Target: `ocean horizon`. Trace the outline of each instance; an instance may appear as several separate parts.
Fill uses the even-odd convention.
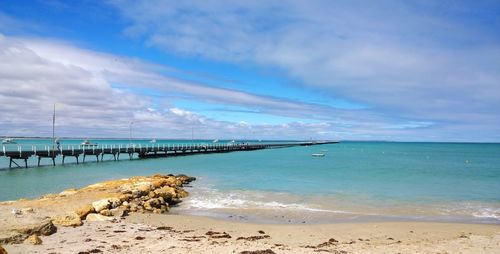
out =
[[[0,201],[23,198],[35,198],[48,193],[57,193],[69,188],[79,188],[100,181],[161,173],[185,174],[199,178],[187,189],[191,194],[178,207],[171,209],[173,213],[207,216],[231,220],[270,223],[323,223],[401,220],[500,224],[500,148],[498,143],[448,143],[427,142],[343,141],[336,144],[296,147],[216,154],[204,154],[188,156],[129,160],[127,156],[116,162],[106,155],[101,163],[91,162],[77,165],[68,158],[65,165],[48,166],[50,160],[42,161],[46,166],[8,169],[8,160],[3,156],[0,161]],[[18,139],[18,144],[28,148],[33,145],[50,145],[52,141],[48,139]],[[159,140],[154,144],[190,143],[206,143],[210,140]],[[102,144],[127,144],[129,139],[99,139]],[[66,140],[62,139],[61,146],[78,145],[82,139]],[[312,157],[312,153],[324,153],[325,157]],[[135,139],[134,143],[148,144],[149,140],[139,141]],[[32,156],[28,165],[36,165]]]

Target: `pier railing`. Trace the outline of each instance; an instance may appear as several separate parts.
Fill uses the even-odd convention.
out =
[[[11,168],[13,163],[20,168],[20,166],[15,160],[20,160],[24,161],[25,167],[28,167],[28,159],[33,156],[38,158],[37,166],[40,166],[41,159],[48,158],[52,160],[52,164],[55,166],[57,157],[62,156],[62,164],[64,164],[66,157],[74,157],[77,164],[80,163],[79,158],[83,156],[83,164],[87,156],[95,156],[98,163],[103,160],[104,155],[112,155],[114,160],[119,160],[120,154],[127,154],[131,160],[136,155],[141,158],[163,157],[184,155],[197,154],[217,153],[237,151],[247,151],[263,149],[325,144],[337,142],[297,142],[295,143],[270,143],[264,144],[234,143],[222,143],[208,144],[204,143],[198,144],[191,143],[181,144],[119,144],[61,145],[57,146],[49,145],[2,145],[2,149],[0,152],[0,157],[7,157],[9,160],[9,168]]]

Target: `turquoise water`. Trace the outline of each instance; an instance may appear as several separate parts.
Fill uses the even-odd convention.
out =
[[[173,212],[212,216],[232,219],[284,223],[304,223],[379,220],[455,221],[479,223],[500,223],[500,144],[419,143],[363,142],[343,142],[338,144],[253,151],[141,160],[108,161],[81,165],[72,164],[23,169],[0,170],[0,200],[10,200],[25,197],[32,198],[46,193],[57,192],[73,187],[81,187],[103,180],[158,173],[185,173],[199,178],[189,190],[192,195]],[[312,153],[324,152],[326,157],[311,157]],[[8,162],[2,157],[0,167],[6,167]],[[128,143],[128,140],[114,140],[118,143]],[[34,141],[25,139],[25,146]],[[36,164],[33,158],[29,165]],[[199,143],[211,141],[193,141]]]

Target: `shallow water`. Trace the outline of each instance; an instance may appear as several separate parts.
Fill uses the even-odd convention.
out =
[[[158,173],[182,173],[200,178],[189,190],[192,195],[173,212],[213,216],[230,219],[280,223],[314,223],[348,221],[399,220],[440,221],[453,221],[483,223],[500,223],[500,144],[417,143],[365,142],[343,142],[338,144],[253,151],[141,160],[106,161],[98,163],[72,164],[23,169],[0,170],[0,200],[10,200],[25,197],[36,197],[45,193],[58,192],[70,187],[81,187],[103,180]],[[324,152],[326,157],[312,157],[311,153]],[[7,161],[4,157],[0,162],[0,167],[7,167]],[[24,140],[26,147],[35,140]],[[128,140],[114,140],[118,143],[128,143]],[[29,165],[35,165],[34,158]],[[70,141],[76,144],[82,141]]]

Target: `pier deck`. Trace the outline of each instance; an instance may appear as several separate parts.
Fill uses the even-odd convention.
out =
[[[112,155],[114,160],[119,160],[120,154],[127,154],[131,160],[136,155],[140,158],[168,157],[173,156],[201,154],[230,152],[239,151],[247,151],[276,148],[281,148],[297,146],[304,146],[337,143],[336,141],[317,141],[313,142],[276,143],[260,144],[250,144],[246,143],[242,144],[154,144],[144,145],[140,144],[112,145],[62,145],[57,149],[53,149],[52,146],[47,145],[42,149],[37,149],[37,146],[32,146],[31,149],[23,149],[23,146],[17,146],[17,150],[7,149],[5,145],[0,152],[0,157],[8,157],[10,169],[14,163],[17,167],[21,167],[16,161],[20,160],[24,162],[24,167],[28,168],[28,159],[33,156],[38,157],[38,162],[37,166],[40,166],[41,159],[46,158],[52,160],[52,164],[56,166],[56,158],[62,155],[62,164],[64,164],[66,157],[74,157],[78,165],[80,162],[79,158],[82,158],[82,163],[84,163],[87,156],[95,156],[97,162],[102,161],[104,155]]]

